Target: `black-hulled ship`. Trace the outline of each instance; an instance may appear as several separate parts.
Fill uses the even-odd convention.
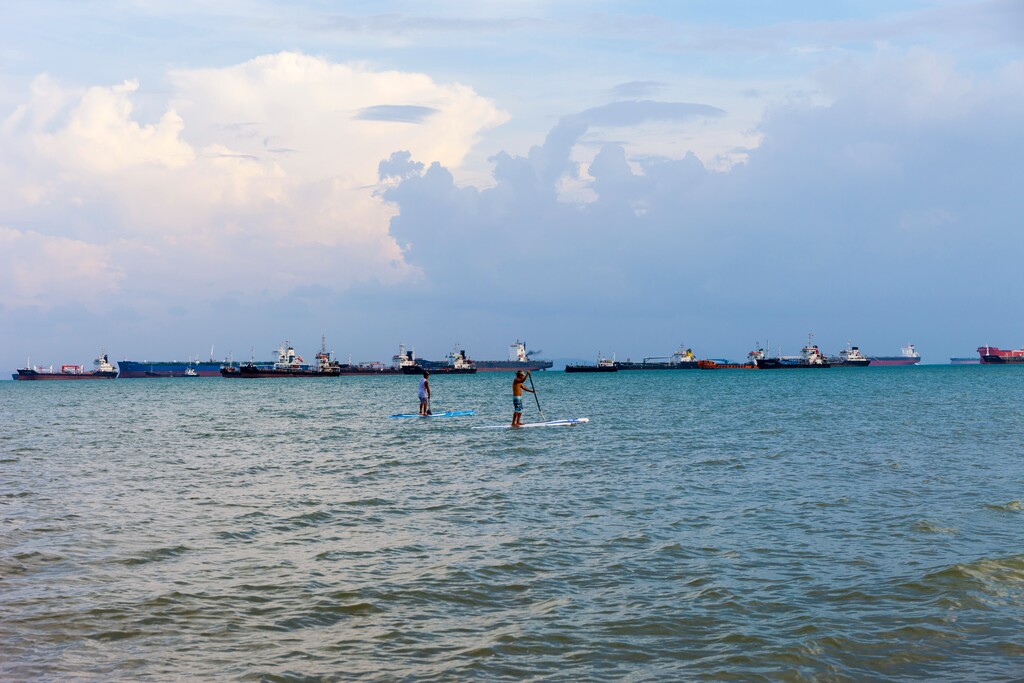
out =
[[[858,346],[851,346],[848,340],[848,347],[840,352],[838,356],[829,358],[830,364],[834,367],[867,367],[872,363],[871,359],[860,353]]]
[[[832,366],[817,346],[812,343],[813,335],[809,335],[808,344],[802,348],[800,356],[781,356],[770,358],[765,355],[757,358],[756,362],[758,369],[805,369],[828,368]]]
[[[620,369],[614,359],[606,359],[601,357],[599,352],[597,363],[593,365],[585,364],[567,364],[565,368],[565,372],[570,373],[605,373],[616,372]]]
[[[545,370],[553,366],[552,361],[544,360],[533,360],[532,355],[542,353],[542,351],[527,350],[526,342],[517,341],[509,346],[509,357],[507,361],[490,360],[474,361],[475,367],[481,372],[505,372]]]
[[[414,358],[414,352],[409,352],[403,358],[404,346],[400,346],[399,364],[403,374],[420,374],[427,372],[434,374],[477,374],[477,367],[467,356],[465,350],[459,350],[457,343],[455,347],[442,361],[430,361],[420,358]]]
[[[94,361],[94,367],[93,371],[88,371],[81,365],[63,364],[59,370],[54,370],[53,365],[47,368],[32,366],[30,362],[23,368],[18,369],[11,377],[15,380],[81,380],[114,379],[118,378],[118,369],[110,363],[106,353],[102,353]]]
[[[332,360],[326,349],[325,338],[322,338],[322,350],[316,354],[314,364],[307,364],[295,351],[287,340],[278,350],[278,360],[272,365],[263,365],[252,362],[245,363],[239,366],[228,365],[221,368],[221,376],[232,378],[294,378],[317,377],[335,377],[342,374],[340,364]]]
[[[678,370],[699,369],[698,361],[691,350],[680,344],[679,350],[669,357],[644,357],[641,362],[626,361],[622,362],[614,362],[618,370]]]

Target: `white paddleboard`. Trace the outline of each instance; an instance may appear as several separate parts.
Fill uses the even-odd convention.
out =
[[[449,411],[430,415],[408,414],[397,414],[389,416],[389,418],[444,418],[455,417],[472,416],[476,414],[476,410],[459,410],[455,411]]]
[[[533,423],[524,423],[518,426],[520,428],[551,427],[568,427],[581,425],[589,422],[589,418],[577,418],[573,419],[553,420],[550,421]],[[473,429],[512,429],[511,424],[498,425],[474,427]]]

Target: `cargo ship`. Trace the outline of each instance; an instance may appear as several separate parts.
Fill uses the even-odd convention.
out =
[[[1024,349],[1012,350],[1003,350],[997,347],[985,346],[977,348],[980,364],[1024,364]]]
[[[606,373],[617,372],[620,368],[618,363],[613,359],[602,358],[599,352],[596,365],[582,364],[567,364],[565,368],[565,373]]]
[[[421,374],[426,371],[435,374],[475,374],[478,370],[473,361],[466,356],[465,350],[460,350],[457,343],[453,350],[445,356],[444,361],[430,361],[420,358],[413,358],[414,354],[410,353],[407,358],[400,359],[400,366],[403,374]],[[400,349],[400,355],[404,349],[404,345]]]
[[[93,371],[87,371],[83,365],[66,364],[62,365],[59,370],[54,370],[53,365],[46,368],[32,366],[30,361],[26,363],[26,367],[18,369],[11,377],[15,380],[83,380],[114,379],[118,378],[118,369],[110,363],[106,353],[102,353],[94,361],[94,367]]]
[[[772,358],[763,355],[756,360],[757,369],[820,369],[832,367],[829,360],[823,355],[817,345],[812,344],[813,335],[809,335],[808,344],[802,347],[800,356],[779,356]]]
[[[213,355],[213,347],[211,347],[209,361],[200,361],[198,357],[184,361],[147,361],[133,361],[125,359],[119,362],[119,377],[123,379],[144,378],[205,377],[213,377],[220,376],[220,369],[226,366],[235,366],[239,364],[227,359],[218,362]],[[257,365],[271,366],[273,361],[259,361]]]
[[[698,362],[691,349],[681,346],[671,357],[644,357],[641,362],[624,361],[615,363],[618,370],[671,370],[698,369]]]
[[[475,366],[479,372],[514,372],[519,370],[528,371],[544,370],[552,368],[553,362],[545,360],[532,360],[531,355],[541,353],[541,351],[528,351],[525,342],[517,341],[509,346],[509,359],[505,361],[494,360],[474,361]]]
[[[387,365],[379,361],[371,362],[362,362],[354,364],[350,361],[339,366],[342,375],[351,376],[378,376],[399,375],[403,374],[401,370],[393,365]]]
[[[909,344],[900,348],[902,353],[898,356],[868,356],[872,366],[891,366],[916,365],[920,363],[920,354],[916,352],[914,344]]]
[[[950,357],[950,365],[977,365],[982,363],[979,357]]]
[[[288,378],[311,377],[336,377],[342,374],[340,364],[332,360],[323,338],[321,351],[316,354],[314,365],[306,364],[286,339],[278,351],[278,360],[272,365],[261,365],[254,362],[245,363],[240,366],[228,365],[221,368],[220,372],[221,376],[231,378]]]
[[[868,367],[873,361],[862,354],[857,346],[851,346],[848,340],[848,347],[840,352],[838,356],[829,358],[829,361],[833,367]]]

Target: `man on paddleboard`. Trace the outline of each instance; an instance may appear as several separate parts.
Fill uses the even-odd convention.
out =
[[[520,427],[523,408],[523,390],[535,394],[535,390],[525,387],[524,383],[529,374],[529,370],[525,373],[521,370],[516,372],[512,387],[514,412],[511,427]]]
[[[431,414],[429,409],[430,389],[428,380],[430,372],[424,371],[422,378],[419,382],[418,396],[419,400],[419,415],[424,416]]]

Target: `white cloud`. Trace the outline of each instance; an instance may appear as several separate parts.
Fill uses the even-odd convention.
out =
[[[136,111],[140,85],[132,80],[113,87],[65,88],[46,76],[37,77],[28,101],[3,122],[3,142],[12,153],[0,161],[0,178],[7,180],[0,195],[17,219],[48,226],[39,232],[97,243],[120,240],[136,249],[120,254],[127,292],[172,288],[177,294],[212,286],[241,292],[313,284],[341,289],[361,281],[395,282],[416,277],[417,269],[406,265],[401,248],[388,232],[394,209],[376,197],[377,164],[400,148],[457,169],[483,130],[502,123],[508,117],[466,85],[437,83],[424,74],[374,70],[363,64],[336,64],[320,58],[285,51],[221,69],[178,70],[169,74],[173,87],[165,109],[147,124]],[[367,117],[366,111],[430,112],[418,117]],[[11,293],[0,292],[5,301],[34,302]],[[34,289],[22,282],[17,290]]]
[[[49,236],[30,231],[24,232],[0,226],[0,305],[12,308],[31,306],[50,308],[75,304],[98,310],[106,308],[105,297],[118,289],[123,273],[111,263],[113,254],[102,246],[66,238]]]

